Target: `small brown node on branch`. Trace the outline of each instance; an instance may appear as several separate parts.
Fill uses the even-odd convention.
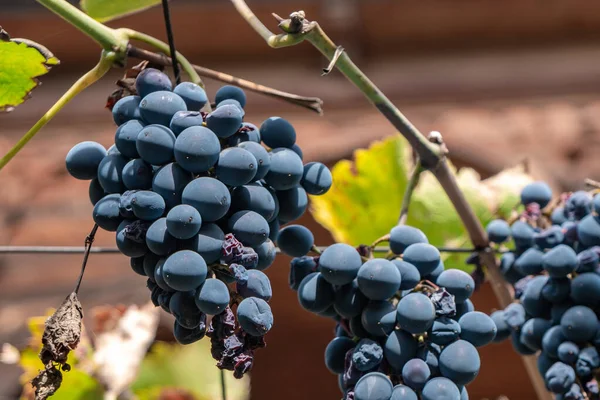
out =
[[[10,36],[7,31],[2,28],[2,26],[0,26],[0,41],[10,41]]]
[[[297,34],[302,32],[306,21],[305,18],[305,11],[297,11],[292,13],[291,13],[288,19],[284,19],[275,13],[271,14],[279,21],[279,28],[286,33],[293,34]]]

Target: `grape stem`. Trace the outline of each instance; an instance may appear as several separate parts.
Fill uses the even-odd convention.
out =
[[[86,268],[87,263],[92,245],[94,241],[96,233],[99,227],[98,224],[94,224],[94,225],[88,236],[86,237],[85,242],[85,250],[81,268],[80,274],[77,280],[76,286],[74,291],[77,295],[80,288]]]
[[[103,51],[101,58],[96,66],[78,79],[61,97],[35,124],[0,160],[0,170],[39,132],[41,128],[45,126],[56,114],[78,94],[97,81],[109,71],[118,56],[116,53],[112,52]]]
[[[405,225],[408,215],[409,208],[413,192],[418,184],[421,173],[424,171],[418,158],[417,159],[414,168],[412,172],[406,189],[403,198],[401,206],[400,217],[399,215],[398,225]]]
[[[432,172],[450,199],[469,235],[471,241],[480,253],[480,258],[486,268],[491,286],[500,305],[504,308],[512,301],[511,289],[503,278],[483,227],[462,192],[447,162],[447,149],[441,140],[441,135],[437,138],[433,137],[428,140],[393,104],[384,94],[351,60],[345,51],[338,51],[338,47],[325,33],[317,22],[305,20],[304,12],[293,12],[288,20],[279,20],[279,26],[285,33],[274,34],[261,22],[243,0],[230,0],[240,15],[265,41],[272,48],[288,47],[307,40],[331,62],[337,56],[335,67],[362,92],[365,96],[379,111],[405,138],[419,157],[422,168]],[[523,357],[524,362],[539,399],[552,399],[537,371],[534,359]]]

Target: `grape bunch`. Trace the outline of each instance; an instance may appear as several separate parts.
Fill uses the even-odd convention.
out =
[[[296,144],[296,133],[293,126],[283,118],[270,117],[260,127],[244,121],[246,94],[238,87],[224,86],[216,92],[216,108],[210,112],[202,112],[208,101],[205,91],[195,83],[183,82],[173,88],[170,78],[159,70],[148,68],[139,73],[135,81],[136,94],[121,98],[113,106],[112,115],[117,127],[114,145],[107,150],[99,143],[88,141],[75,145],[66,156],[66,168],[74,178],[90,180],[89,196],[93,206],[93,219],[100,228],[115,233],[118,249],[131,259],[131,267],[135,273],[146,277],[153,303],[175,317],[173,332],[178,343],[189,344],[209,335],[218,368],[232,370],[238,379],[251,368],[255,349],[265,346],[263,337],[273,326],[273,316],[268,303],[272,296],[270,281],[263,271],[273,263],[276,255],[275,241],[281,225],[299,218],[307,208],[307,193],[319,195],[326,192],[332,184],[330,171],[319,162],[303,163],[301,150]]]
[[[518,353],[525,355],[537,354],[537,365],[548,389],[559,400],[600,399],[597,377],[600,372],[600,326],[598,316],[600,312],[600,270],[599,266],[600,244],[600,195],[593,195],[585,191],[563,194],[557,199],[552,200],[552,191],[545,182],[535,182],[526,186],[521,193],[521,202],[524,208],[512,224],[502,220],[494,220],[487,227],[490,240],[498,244],[503,244],[513,238],[514,250],[502,253],[500,264],[501,270],[507,281],[513,284],[515,301],[503,310],[496,311],[491,316],[498,330],[496,341],[511,338],[513,346]]]
[[[363,246],[357,248],[341,243],[331,245],[316,257],[306,255],[312,246],[313,236],[305,226],[289,225],[280,230],[277,243],[281,251],[293,257],[290,267],[289,286],[297,292],[300,305],[308,311],[337,321],[335,336],[325,349],[325,366],[336,375],[345,400],[468,400],[466,385],[475,379],[480,369],[480,360],[477,348],[494,341],[497,329],[493,320],[486,314],[475,311],[470,299],[475,287],[474,279],[466,272],[456,269],[445,269],[438,250],[419,229],[404,225],[393,227],[388,238],[393,257],[373,259]]]

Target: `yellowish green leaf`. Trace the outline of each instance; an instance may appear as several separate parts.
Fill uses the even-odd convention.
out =
[[[30,97],[30,92],[38,86],[39,82],[37,78],[49,72],[52,66],[59,64],[59,60],[45,47],[35,42],[25,39],[10,39],[9,35],[0,26],[0,111],[10,111]]]
[[[145,10],[161,3],[161,0],[81,0],[80,3],[82,10],[95,19],[101,22],[112,20]]]

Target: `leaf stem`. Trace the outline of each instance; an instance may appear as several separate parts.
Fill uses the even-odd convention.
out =
[[[44,126],[67,104],[78,94],[97,81],[108,72],[117,58],[117,54],[113,52],[109,52],[103,51],[101,58],[97,65],[77,80],[63,95],[36,123],[0,160],[0,171],[38,132]]]
[[[85,249],[80,274],[77,280],[76,286],[74,291],[77,295],[80,288],[86,268],[91,248],[94,241],[96,233],[99,227],[98,224],[94,224],[94,225],[87,237],[85,239]]]
[[[170,49],[168,44],[158,39],[146,34],[133,30],[125,28],[121,28],[116,31],[123,33],[127,38],[136,40],[145,43],[170,56],[171,54]],[[202,80],[191,64],[180,52],[176,52],[176,59],[190,78],[192,82],[197,84],[204,88]]]
[[[424,170],[421,165],[420,161],[418,157],[416,162],[402,200],[400,215],[398,221],[398,225],[405,225],[408,215],[409,208],[413,192],[418,184],[419,180],[421,174]]]

